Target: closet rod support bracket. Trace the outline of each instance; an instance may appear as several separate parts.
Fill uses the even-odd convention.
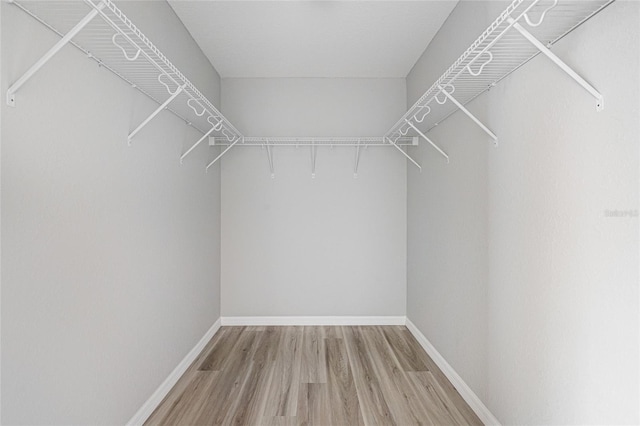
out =
[[[208,169],[211,167],[221,158],[236,144],[245,138],[241,137],[238,137],[223,151],[212,161],[206,166],[205,172],[208,172]]]
[[[359,139],[358,141],[355,153],[354,170],[353,177],[356,178],[358,177],[358,167],[359,167],[361,148],[360,150],[361,145]]]
[[[602,111],[604,108],[604,100],[602,94],[564,62],[557,56],[546,46],[535,37],[514,19],[509,16],[508,21],[512,26],[515,29],[541,52],[552,61],[588,92],[596,99],[596,111]]]
[[[439,147],[431,140],[411,122],[410,121],[405,119],[405,122],[412,128],[425,140],[437,150],[441,155],[445,157],[445,158],[448,164],[449,162],[449,156]]]
[[[202,142],[208,137],[210,136],[210,134],[217,130],[218,125],[215,125],[209,130],[180,157],[180,163],[182,164],[185,157],[195,149]]]
[[[128,144],[131,145],[131,142],[134,136],[141,130],[157,115],[163,110],[168,107],[169,104],[183,91],[186,86],[187,85],[183,85],[178,87],[172,95],[162,104],[150,115],[134,130],[128,135]]]
[[[463,112],[472,120],[484,131],[493,139],[495,147],[497,145],[497,136],[477,118],[463,105],[456,99],[442,86],[438,84],[438,87],[443,94]]]
[[[311,153],[311,178],[315,180],[316,172],[316,168],[317,148],[315,144],[315,142],[312,138]]]
[[[105,7],[105,3],[102,2],[93,9],[55,44],[15,82],[11,85],[7,91],[6,100],[8,106],[15,107],[15,95],[18,90],[70,41],[74,37],[99,14],[100,10]]]
[[[410,161],[421,171],[422,169],[420,165],[410,156],[407,153],[388,137],[385,136],[384,139],[385,139],[399,151]]]
[[[273,160],[273,153],[270,146],[269,141],[270,140],[266,139],[264,147],[266,147],[270,170],[270,175],[272,179],[275,179],[274,165]]]

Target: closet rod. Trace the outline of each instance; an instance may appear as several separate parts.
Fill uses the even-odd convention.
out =
[[[383,137],[257,137],[245,136],[243,142],[238,146],[251,147],[264,147],[267,142],[272,146],[282,147],[286,146],[293,147],[301,147],[313,145],[317,147],[392,147],[392,145],[386,142]],[[400,146],[410,145],[414,146],[418,146],[418,137],[414,136],[408,136],[397,139],[396,144]],[[230,142],[224,137],[216,136],[209,138],[209,145],[228,145]]]

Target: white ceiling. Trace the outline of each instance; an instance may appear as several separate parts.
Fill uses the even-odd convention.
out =
[[[456,4],[458,0],[377,1],[255,1],[167,0],[213,65],[223,78],[332,77],[361,78],[405,78]]]

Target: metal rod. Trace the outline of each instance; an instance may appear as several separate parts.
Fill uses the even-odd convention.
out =
[[[34,64],[14,83],[9,88],[7,91],[7,105],[14,107],[15,105],[15,93],[41,68],[93,19],[105,5],[101,3],[93,9],[67,33]]]
[[[508,22],[522,35],[542,53],[550,59],[593,96],[596,100],[596,110],[601,112],[604,108],[604,103],[603,96],[590,84],[559,58],[542,43],[518,23],[513,20],[513,18],[508,18]]]
[[[439,84],[438,87],[444,95],[479,126],[483,130],[494,140],[494,144],[498,145],[497,144],[497,136],[490,130],[479,120],[468,110]]]
[[[335,143],[331,144],[327,143],[316,143],[316,147],[327,147],[342,148],[349,147],[354,148],[358,146],[357,143]],[[310,143],[282,143],[272,142],[268,145],[272,148],[275,147],[288,147],[297,148],[310,146]],[[374,143],[366,142],[361,142],[361,147],[371,147],[375,148],[378,147],[387,149],[392,147],[386,142],[378,142]],[[264,147],[266,143],[252,142],[245,142],[242,146],[247,147]],[[396,142],[396,145],[401,146],[414,146],[415,144],[404,142],[402,143]],[[218,137],[215,137],[215,145],[227,146],[229,143],[220,143]],[[224,138],[226,142],[226,138]]]
[[[184,89],[185,85],[182,85],[177,88],[175,92],[148,117],[134,130],[128,135],[128,144],[130,145],[133,137],[154,118],[158,114],[167,107],[169,103],[175,99]]]
[[[407,120],[405,120],[409,125],[411,127],[424,139],[430,144],[442,155],[446,158],[447,162],[448,164],[449,162],[449,156],[440,148],[432,141],[421,131],[417,128],[414,124]]]
[[[328,137],[324,138],[312,137],[275,137],[269,137],[269,144],[272,148],[275,146],[288,146],[292,147],[309,146],[314,145],[317,147],[325,146],[344,147],[357,147],[359,143],[362,146],[366,145],[375,147],[378,146],[388,148],[392,147],[381,137]],[[246,136],[244,142],[243,146],[265,146],[265,136]],[[396,141],[397,146],[410,145],[414,145],[414,137],[405,136]],[[215,145],[227,145],[229,141],[223,136],[214,136]]]
[[[413,159],[398,146],[390,139],[387,137],[384,138],[398,150],[409,160],[421,171],[421,166]]]
[[[242,139],[241,137],[237,137],[233,143],[232,143],[221,153],[211,162],[207,165],[205,171],[209,171],[207,170],[212,166],[221,158],[237,143]]]
[[[180,163],[182,163],[184,158],[191,152],[214,131],[216,130],[216,126],[214,126],[208,131],[180,157]]]

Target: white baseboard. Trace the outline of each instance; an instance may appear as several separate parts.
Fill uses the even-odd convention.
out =
[[[284,326],[321,325],[331,325],[335,326],[350,325],[405,325],[406,321],[406,316],[274,316],[270,317],[221,317],[222,326]]]
[[[149,417],[197,357],[221,326],[221,319],[219,318],[211,327],[200,340],[182,360],[150,397],[127,423],[128,426],[138,425],[142,425]]]
[[[423,348],[445,375],[467,403],[485,425],[501,425],[497,419],[464,381],[413,323],[407,318],[406,326]]]

